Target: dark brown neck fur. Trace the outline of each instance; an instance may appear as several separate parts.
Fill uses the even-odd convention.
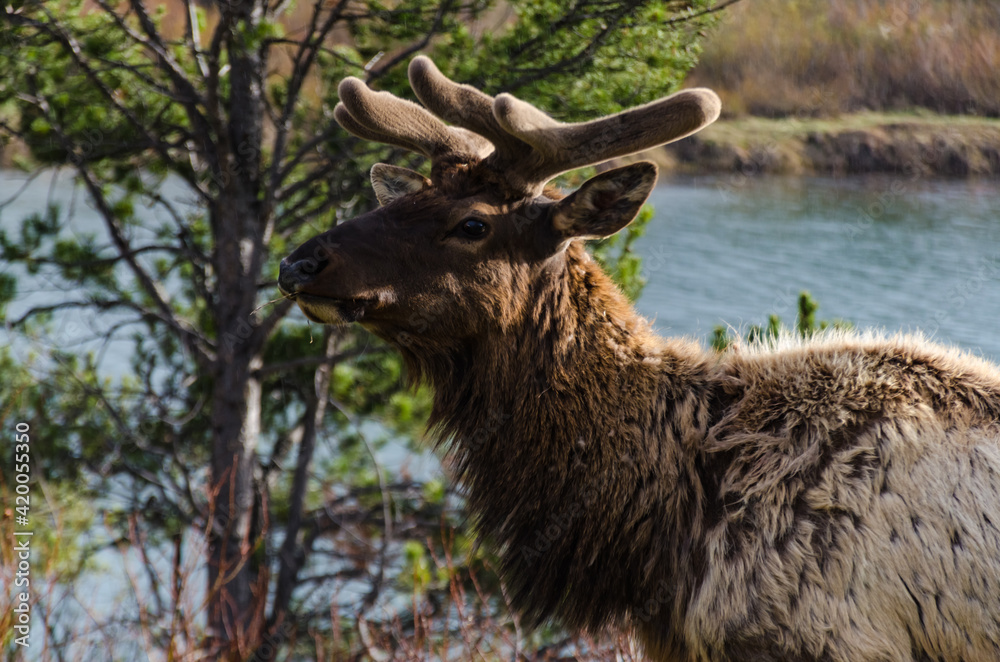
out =
[[[420,363],[435,388],[434,424],[442,440],[450,440],[451,455],[481,532],[499,546],[502,576],[528,626],[557,615],[565,625],[596,631],[643,617],[628,611],[630,605],[644,604],[658,586],[681,586],[674,569],[688,575],[689,551],[678,549],[701,506],[701,487],[694,473],[694,453],[709,426],[714,366],[697,344],[658,339],[586,253],[581,242],[573,242],[558,268],[531,295],[535,308],[519,312],[520,320],[474,346],[456,348],[437,358],[409,356]]]

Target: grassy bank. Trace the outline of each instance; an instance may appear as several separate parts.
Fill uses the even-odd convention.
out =
[[[1000,176],[1000,119],[966,116],[946,116],[930,114],[864,112],[832,118],[777,119],[754,117],[721,120],[699,134],[669,146],[657,155],[661,165],[671,170],[691,172],[742,172],[748,174],[851,174],[890,173],[918,177]]]

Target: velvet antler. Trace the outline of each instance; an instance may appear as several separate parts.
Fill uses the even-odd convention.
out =
[[[410,85],[426,108],[384,92],[373,92],[357,78],[344,79],[340,87],[341,102],[335,110],[335,117],[347,131],[366,139],[400,146],[431,158],[434,163],[443,160],[484,161],[499,174],[513,191],[528,195],[540,194],[546,182],[562,172],[635,153],[688,136],[714,121],[719,116],[720,101],[713,91],[701,88],[689,89],[633,109],[587,122],[562,124],[531,105],[505,93],[494,98],[470,86],[458,84],[445,77],[428,57],[418,55],[409,66]],[[439,117],[457,126],[448,127]]]

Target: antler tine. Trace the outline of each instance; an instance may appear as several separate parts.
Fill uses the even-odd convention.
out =
[[[399,146],[409,151],[427,156],[423,148],[416,145],[397,136],[392,136],[378,132],[367,127],[354,118],[342,102],[338,102],[334,109],[334,117],[340,126],[356,137],[368,141]]]
[[[573,124],[558,122],[530,104],[519,100],[508,94],[497,95],[492,110],[498,123],[505,131],[531,145],[538,157],[530,169],[517,174],[537,191],[552,177],[572,169],[602,162],[612,158],[628,155],[677,140],[696,132],[717,119],[721,109],[720,99],[713,91],[703,88],[695,88],[676,93],[668,97],[606,117],[587,122]]]
[[[344,129],[361,138],[398,146],[424,155],[434,161],[449,158],[469,159],[482,158],[493,151],[493,146],[485,139],[466,131],[447,126],[439,119],[417,104],[399,98],[388,92],[377,92],[370,90],[364,82],[354,77],[348,77],[341,82],[339,89],[340,102],[335,110],[335,117]]]
[[[438,116],[451,123],[469,130],[488,139],[496,147],[497,153],[509,158],[528,155],[532,147],[505,130],[498,122],[493,113],[494,98],[471,86],[456,83],[443,75],[430,58],[422,55],[411,60],[408,70],[410,84],[421,103]]]

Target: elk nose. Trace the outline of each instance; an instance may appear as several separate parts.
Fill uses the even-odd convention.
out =
[[[295,294],[301,287],[310,283],[327,265],[329,261],[310,258],[292,261],[287,258],[282,260],[279,266],[279,273],[278,284],[281,291],[286,294]]]

